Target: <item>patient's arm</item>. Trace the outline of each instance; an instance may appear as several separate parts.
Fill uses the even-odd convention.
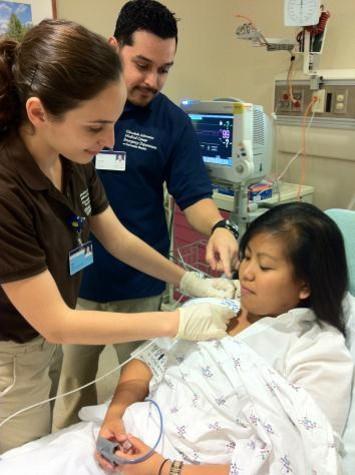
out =
[[[99,434],[107,438],[107,436],[114,437],[122,433],[123,425],[121,419],[127,407],[136,402],[143,401],[148,393],[149,387],[149,383],[152,377],[151,369],[143,362],[135,359],[130,362],[122,368],[120,377],[113,397],[107,412]]]
[[[145,461],[134,465],[122,465],[115,467],[114,471],[118,472],[123,475],[156,475],[154,474],[168,475],[171,467],[172,461],[168,460],[164,465],[161,471],[159,471],[160,468],[165,459],[159,454],[155,452],[152,456]],[[218,465],[214,464],[196,465],[184,464],[180,475],[226,475],[230,473],[230,465]],[[139,439],[129,435],[129,440],[133,447],[132,453],[127,455],[122,452],[116,452],[116,454],[123,458],[132,458],[132,454],[133,453],[135,458],[145,454],[151,449]]]
[[[122,417],[127,407],[136,402],[143,401],[147,395],[152,374],[148,366],[142,361],[134,359],[122,368],[120,377],[113,397],[100,430],[99,436],[109,439],[114,439],[123,444],[126,439],[125,430]],[[112,470],[113,466],[110,464],[97,453],[96,458],[100,465],[105,469]]]

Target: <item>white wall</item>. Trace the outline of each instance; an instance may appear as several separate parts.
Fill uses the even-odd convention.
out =
[[[184,97],[203,98],[211,98],[219,96],[233,96],[263,105],[268,112],[272,111],[274,77],[278,74],[287,71],[289,63],[289,55],[285,52],[266,52],[265,48],[253,48],[250,42],[235,39],[235,29],[242,20],[235,18],[235,13],[247,16],[260,28],[265,36],[294,38],[296,29],[283,26],[283,0],[161,0],[182,19],[179,23],[179,45],[175,64],[164,91],[177,103]],[[355,162],[315,156],[310,157],[306,182],[316,187],[315,202],[321,207],[346,207],[354,193]],[[326,0],[325,4],[331,13],[324,50],[321,60],[321,69],[355,68],[355,31],[353,23],[355,16],[355,0]],[[57,0],[58,13],[59,17],[75,20],[107,37],[112,34],[118,10],[125,2],[121,0]],[[299,175],[296,163],[285,178],[297,182]],[[280,168],[290,156],[286,154],[281,154],[278,161]]]

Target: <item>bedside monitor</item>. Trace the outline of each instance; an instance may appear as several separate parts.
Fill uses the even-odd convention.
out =
[[[189,100],[181,102],[181,107],[189,116],[195,129],[200,144],[202,156],[212,181],[217,182],[237,183],[242,181],[255,182],[259,181],[269,173],[271,166],[271,146],[272,140],[270,122],[262,107],[247,103],[228,100],[202,101]]]

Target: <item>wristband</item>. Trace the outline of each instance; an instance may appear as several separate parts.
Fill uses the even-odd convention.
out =
[[[183,462],[181,461],[174,460],[170,468],[169,475],[180,475],[182,470],[183,464]]]
[[[212,235],[216,228],[223,228],[228,230],[231,231],[237,241],[239,237],[239,230],[238,226],[227,219],[224,219],[219,221],[212,227],[211,234]]]
[[[161,463],[158,473],[158,475],[162,475],[162,471],[165,464],[170,461],[170,459],[166,459]]]

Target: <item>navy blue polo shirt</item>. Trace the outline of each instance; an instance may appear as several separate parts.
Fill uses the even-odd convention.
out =
[[[168,255],[169,241],[163,201],[163,183],[166,182],[169,192],[182,210],[202,199],[212,197],[212,188],[201,156],[200,149],[195,132],[188,116],[164,95],[159,93],[147,107],[140,107],[127,102],[125,109],[115,127],[115,151],[126,151],[126,171],[98,170],[112,208],[123,224],[131,231],[164,255]],[[84,271],[80,297],[99,302],[104,302],[159,295],[165,289],[165,284],[124,264],[113,257],[93,238],[94,248],[94,263]]]

